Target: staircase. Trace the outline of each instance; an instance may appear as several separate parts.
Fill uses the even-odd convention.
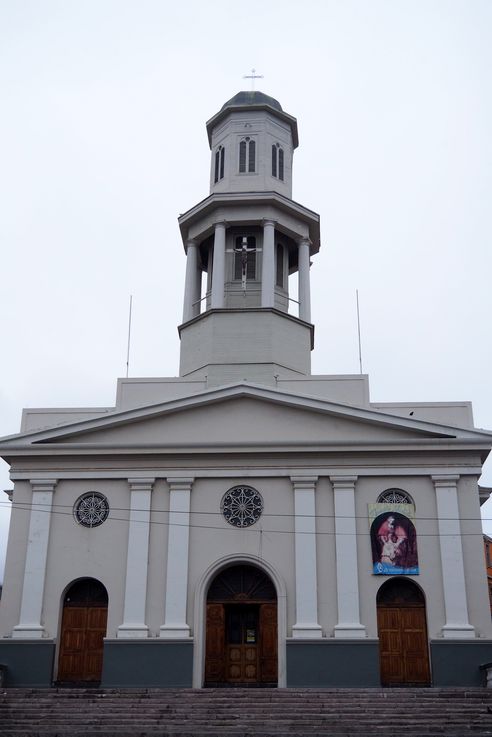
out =
[[[12,689],[0,689],[0,736],[5,737],[80,737],[84,735],[97,735],[101,737],[212,737],[364,737],[371,734],[380,737],[438,737],[492,736],[492,689],[322,689],[175,689]]]

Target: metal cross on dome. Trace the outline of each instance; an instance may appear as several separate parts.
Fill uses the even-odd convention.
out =
[[[244,80],[245,79],[251,79],[251,90],[254,91],[255,79],[265,78],[264,77],[264,75],[260,75],[256,74],[256,70],[254,67],[251,71],[251,74],[247,75],[243,75]]]

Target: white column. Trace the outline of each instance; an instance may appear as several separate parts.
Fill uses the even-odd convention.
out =
[[[165,621],[160,630],[160,637],[171,639],[189,637],[190,629],[186,621],[188,578],[190,505],[191,488],[193,481],[192,477],[179,479],[168,479],[170,493],[167,568],[165,610]]]
[[[439,536],[446,622],[442,629],[443,638],[458,638],[463,639],[475,637],[474,629],[469,622],[468,615],[464,568],[457,489],[458,475],[444,475],[440,476],[432,476],[436,495]]]
[[[196,241],[190,239],[187,243],[187,255],[185,279],[185,286],[183,310],[183,322],[186,322],[196,316],[200,311],[200,306],[199,301],[201,296],[199,292],[197,274],[199,273],[198,264],[198,246]]]
[[[129,479],[130,493],[130,510],[128,542],[123,623],[118,627],[117,638],[144,638],[148,636],[148,627],[145,625],[149,545],[151,494],[155,479]]]
[[[200,258],[198,245],[196,249],[197,257],[196,267],[195,271],[194,296],[192,307],[192,316],[195,317],[201,315],[202,295],[202,270],[200,262]]]
[[[311,477],[291,477],[294,490],[295,516],[295,576],[296,598],[296,622],[293,626],[292,633],[293,638],[322,638],[322,630],[318,622],[317,573],[316,541],[315,490],[317,476]]]
[[[215,223],[213,259],[212,288],[211,308],[224,308],[225,273],[225,264],[226,226],[224,222]]]
[[[261,307],[274,307],[275,266],[275,222],[267,219],[263,224],[262,268],[261,281]]]
[[[356,476],[334,476],[329,478],[333,485],[334,495],[335,525],[335,538],[337,590],[338,622],[334,629],[334,638],[348,638],[353,639],[366,637],[366,629],[360,622],[360,615],[358,573],[355,504],[355,490]]]
[[[31,480],[32,492],[32,503],[30,515],[29,530],[22,593],[20,617],[19,624],[14,627],[12,634],[12,638],[37,639],[47,635],[41,622],[44,590],[53,495],[57,480],[50,480]]]
[[[310,286],[310,239],[304,238],[298,243],[298,283],[299,305],[299,318],[307,322],[311,322]]]

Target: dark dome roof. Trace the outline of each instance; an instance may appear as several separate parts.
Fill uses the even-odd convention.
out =
[[[208,120],[206,126],[210,146],[212,142],[212,133],[215,127],[225,119],[235,112],[239,112],[248,108],[255,111],[262,110],[268,112],[269,108],[271,114],[280,119],[290,127],[292,134],[292,139],[293,147],[296,148],[299,143],[298,137],[297,122],[295,118],[284,111],[278,101],[262,92],[258,91],[241,91],[225,103],[217,114]]]
[[[282,112],[282,108],[279,102],[273,98],[259,91],[241,91],[229,100],[222,106],[221,110],[231,107],[253,105],[267,105],[277,110]]]

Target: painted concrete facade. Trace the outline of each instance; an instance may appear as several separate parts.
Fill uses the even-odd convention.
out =
[[[297,143],[297,123],[258,92],[252,99],[234,98],[208,124],[212,153],[212,195],[179,219],[187,261],[180,377],[118,380],[116,407],[25,410],[20,434],[1,440],[0,453],[10,463],[14,491],[4,588],[0,608],[0,663],[7,663],[11,685],[48,685],[57,680],[63,603],[68,587],[78,579],[95,578],[107,589],[109,604],[101,681],[105,686],[204,686],[207,591],[217,574],[235,564],[253,565],[268,575],[277,591],[278,686],[372,686],[380,684],[377,595],[388,575],[374,575],[367,509],[388,489],[403,490],[414,503],[420,573],[404,577],[417,583],[425,598],[428,644],[434,685],[478,684],[480,663],[492,660],[492,632],[481,532],[478,479],[492,443],[492,434],[474,428],[469,403],[371,404],[367,376],[312,376],[309,369],[313,337],[309,301],[309,260],[319,249],[319,216],[291,200],[292,153]],[[228,524],[220,509],[225,493],[237,485],[251,486],[263,497],[263,512],[256,523],[241,530]],[[233,262],[236,233],[258,232],[256,279],[234,280]],[[242,190],[237,169],[238,143],[244,130],[257,136],[257,186]],[[88,491],[103,494],[111,509],[107,520],[97,527],[84,527],[73,517],[74,504]],[[300,304],[292,314],[286,282],[279,293],[275,245],[286,246],[285,272],[298,272]],[[278,138],[285,148],[284,180],[274,189],[267,154]],[[213,183],[217,146],[226,147],[223,179]],[[36,670],[28,665],[41,652]]]

